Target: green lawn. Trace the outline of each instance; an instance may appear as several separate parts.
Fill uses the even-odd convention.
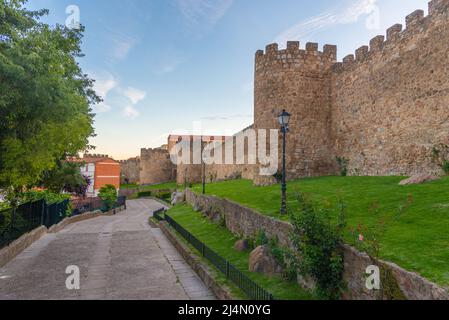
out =
[[[170,190],[177,189],[178,186],[177,186],[176,182],[167,182],[169,183],[165,183],[148,186],[140,186],[136,184],[121,185],[121,189],[138,189],[141,191],[145,191],[164,190]]]
[[[408,270],[417,272],[430,280],[445,286],[449,286],[449,177],[426,184],[410,186],[399,186],[398,183],[404,178],[398,177],[323,177],[295,181],[288,184],[289,191],[288,198],[289,211],[297,208],[296,196],[298,192],[307,193],[318,201],[335,204],[340,197],[346,205],[348,226],[347,241],[352,244],[355,240],[350,236],[349,229],[361,224],[372,227],[380,220],[394,216],[398,209],[410,196],[413,200],[412,204],[400,219],[391,221],[382,240],[381,258],[394,262]],[[238,180],[211,184],[207,185],[207,194],[229,199],[259,211],[263,214],[280,219],[289,219],[279,215],[280,199],[280,186],[254,187],[251,181],[245,180]],[[375,203],[379,207],[379,213],[374,213],[371,209]],[[199,193],[201,188],[195,185],[194,190]]]
[[[310,294],[301,289],[296,282],[288,282],[279,277],[269,277],[265,275],[252,273],[248,272],[249,252],[239,252],[233,249],[234,244],[238,239],[229,231],[225,228],[213,223],[208,219],[203,217],[201,213],[194,212],[189,206],[178,206],[169,210],[168,214],[186,229],[220,255],[228,260],[236,267],[250,277],[254,281],[273,294],[276,299],[289,300],[308,300],[312,298]]]

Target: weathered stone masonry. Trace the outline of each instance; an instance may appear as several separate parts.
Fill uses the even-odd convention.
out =
[[[399,23],[388,29],[385,36],[377,36],[371,40],[369,46],[361,46],[354,55],[349,55],[337,63],[337,47],[326,44],[321,52],[316,43],[307,43],[304,51],[298,42],[288,42],[286,49],[280,50],[277,44],[268,45],[265,51],[259,50],[255,58],[255,83],[254,128],[259,129],[279,129],[277,117],[284,108],[292,114],[290,131],[287,137],[287,169],[288,179],[339,174],[336,157],[349,159],[349,175],[411,175],[423,173],[439,174],[442,170],[431,161],[432,147],[442,144],[449,145],[449,35],[449,0],[434,0],[429,3],[429,15],[425,17],[423,10],[418,10],[407,16],[405,30]],[[208,166],[209,175],[223,176],[221,166]],[[257,170],[252,170],[252,179],[258,184]]]
[[[140,172],[140,184],[144,185],[157,184],[161,183],[174,181],[176,178],[176,166],[172,162],[168,150],[161,148],[154,149],[141,149]]]

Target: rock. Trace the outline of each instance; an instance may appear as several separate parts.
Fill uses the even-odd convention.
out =
[[[266,246],[258,246],[255,250],[251,252],[249,259],[249,272],[261,273],[266,274],[271,276],[274,275],[282,275],[282,268],[271,253],[269,248]]]
[[[172,194],[171,203],[172,205],[176,205],[185,202],[185,193],[183,192],[175,192]]]
[[[422,184],[427,182],[434,181],[439,179],[439,177],[433,175],[427,174],[423,174],[421,175],[417,175],[407,179],[400,182],[399,185],[403,185],[401,186],[407,185]]]
[[[234,249],[239,252],[243,252],[249,249],[249,244],[247,240],[240,240],[236,242],[234,246]]]

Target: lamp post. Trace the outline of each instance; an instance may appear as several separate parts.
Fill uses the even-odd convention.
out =
[[[283,135],[282,140],[283,138],[282,155],[282,195],[281,214],[283,215],[287,214],[287,203],[286,194],[287,190],[286,177],[286,135],[289,129],[289,124],[291,116],[288,112],[284,109],[278,118],[279,122],[281,126],[281,130]]]
[[[201,152],[202,170],[202,194],[205,195],[206,193],[206,164],[204,160],[204,147],[203,136],[201,136]]]

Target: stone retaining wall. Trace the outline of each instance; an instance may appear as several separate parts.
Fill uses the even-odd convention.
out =
[[[231,232],[241,237],[253,238],[263,229],[269,238],[278,237],[281,246],[291,246],[290,239],[290,235],[293,230],[293,226],[287,222],[283,222],[263,215],[252,209],[247,208],[228,200],[210,196],[199,195],[188,189],[186,192],[186,202],[195,208],[203,212],[212,218],[220,214],[225,221],[226,226]],[[400,289],[401,296],[410,300],[449,300],[449,289],[441,287],[425,279],[416,273],[409,272],[398,266],[390,262],[380,261],[380,269],[388,271],[389,279],[389,284]],[[372,260],[368,255],[364,254],[349,246],[344,245],[344,258],[345,262],[344,277],[348,290],[343,294],[343,299],[354,300],[375,300],[377,297],[373,291],[369,291],[366,287],[366,268],[374,264]]]
[[[10,245],[0,250],[0,268],[4,266],[8,263],[23,251],[36,241],[43,237],[47,232],[47,228],[44,226],[42,226],[24,235],[10,244]]]

